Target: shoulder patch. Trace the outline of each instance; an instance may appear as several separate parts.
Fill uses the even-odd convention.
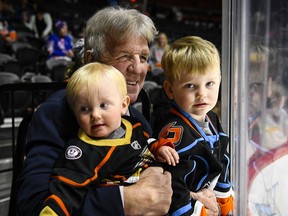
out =
[[[69,160],[74,160],[79,159],[82,155],[82,151],[79,147],[72,145],[68,147],[65,152],[65,158]]]
[[[139,141],[134,141],[131,143],[131,147],[136,150],[137,150],[141,149],[141,145],[137,142]]]

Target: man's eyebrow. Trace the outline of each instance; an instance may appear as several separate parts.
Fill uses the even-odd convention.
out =
[[[150,54],[150,50],[145,50],[147,51],[143,51],[144,54]]]

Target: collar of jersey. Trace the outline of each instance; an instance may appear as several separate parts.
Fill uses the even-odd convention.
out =
[[[131,143],[132,131],[132,127],[131,123],[127,120],[123,118],[122,119],[122,124],[125,126],[126,132],[124,136],[125,137],[114,139],[104,139],[106,138],[100,139],[94,139],[89,136],[86,134],[80,129],[79,128],[78,134],[78,138],[84,142],[92,145],[101,146],[117,146],[129,144]]]

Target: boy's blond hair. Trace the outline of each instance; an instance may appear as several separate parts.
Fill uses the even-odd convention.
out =
[[[85,88],[87,88],[88,93],[95,92],[95,88],[99,88],[99,84],[102,80],[107,79],[111,80],[111,85],[116,85],[119,89],[119,94],[123,99],[127,94],[126,80],[122,73],[112,66],[94,62],[95,63],[90,63],[83,66],[76,70],[71,77],[68,82],[66,90],[67,91],[66,95],[69,106],[73,109],[75,106],[75,102],[78,96],[79,92]],[[88,97],[93,97],[93,95],[88,95]]]
[[[214,44],[197,36],[187,36],[173,42],[164,52],[161,63],[162,67],[164,71],[166,80],[173,85],[174,80],[179,80],[182,73],[195,74],[195,75],[204,73],[207,68],[212,67],[218,67],[220,71],[220,56],[218,51]]]

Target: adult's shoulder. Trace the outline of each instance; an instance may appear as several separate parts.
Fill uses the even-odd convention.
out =
[[[45,139],[52,141],[56,136],[59,142],[61,139],[66,140],[71,137],[74,132],[77,131],[77,123],[72,111],[71,111],[66,100],[66,92],[64,89],[58,91],[53,94],[42,103],[34,113],[30,127],[29,134],[30,141],[35,140],[39,140],[43,139],[43,134],[45,134]]]
[[[152,129],[150,124],[144,116],[144,115],[131,105],[129,107],[130,116],[135,117],[141,122],[144,129],[151,137],[152,134]]]
[[[66,89],[61,89],[51,94],[44,102],[40,104],[36,112],[40,109],[45,109],[49,107],[50,108],[58,108],[56,109],[63,108],[68,108],[66,100]]]

